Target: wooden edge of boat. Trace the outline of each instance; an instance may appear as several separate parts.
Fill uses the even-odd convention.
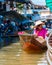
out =
[[[47,60],[49,64],[50,65],[52,65],[51,55],[50,57],[49,52],[48,50],[47,53]]]
[[[47,55],[47,60],[49,64],[50,65],[52,65],[52,33],[50,33],[49,38],[47,40],[47,48],[48,46]]]

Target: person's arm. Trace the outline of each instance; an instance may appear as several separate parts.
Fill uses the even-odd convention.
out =
[[[8,30],[8,26],[4,32],[4,36]]]
[[[48,37],[50,33],[51,32],[47,31],[46,36]]]
[[[38,36],[36,32],[35,33],[35,28],[33,34],[36,39]]]
[[[43,39],[45,39],[41,36],[38,36],[38,38]]]

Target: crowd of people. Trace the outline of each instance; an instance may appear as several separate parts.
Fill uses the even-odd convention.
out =
[[[11,40],[11,38],[5,36],[10,35],[12,34],[12,35],[16,32],[14,31],[18,31],[18,26],[15,26],[15,22],[14,21],[10,21],[9,19],[7,20],[3,20],[0,24],[0,48],[4,46],[4,45],[8,45],[8,44]],[[16,28],[17,28],[17,29],[16,30]]]
[[[10,42],[12,38],[10,36],[10,38],[6,36],[11,35],[16,35],[14,34],[18,35],[18,32],[21,31],[28,29],[29,29],[29,26],[25,24],[21,23],[23,22],[18,22],[14,20],[8,19],[10,18],[3,19],[2,15],[1,17],[0,15],[1,20],[0,18],[0,41],[1,39],[0,44],[1,48],[3,46],[2,42],[3,43],[5,39],[5,43],[9,44],[8,43]],[[17,33],[16,34],[16,32],[17,32]]]
[[[8,34],[9,33],[10,35],[12,31],[13,33],[15,29],[16,30],[15,26],[15,22],[14,21],[6,20],[8,21],[4,20],[3,23],[0,24],[0,33],[3,33],[1,32]]]

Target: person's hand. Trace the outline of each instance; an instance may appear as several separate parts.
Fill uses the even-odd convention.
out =
[[[34,34],[34,38],[37,38],[39,36],[35,35]]]
[[[49,37],[49,34],[46,34],[47,37]]]
[[[45,39],[41,36],[38,36],[38,38],[43,39]]]
[[[34,29],[34,26],[31,25],[30,28],[33,29]]]
[[[48,31],[48,28],[45,29]]]

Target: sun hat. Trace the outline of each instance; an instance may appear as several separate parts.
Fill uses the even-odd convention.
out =
[[[37,26],[41,24],[43,25],[44,23],[39,20],[35,22],[35,26]]]

